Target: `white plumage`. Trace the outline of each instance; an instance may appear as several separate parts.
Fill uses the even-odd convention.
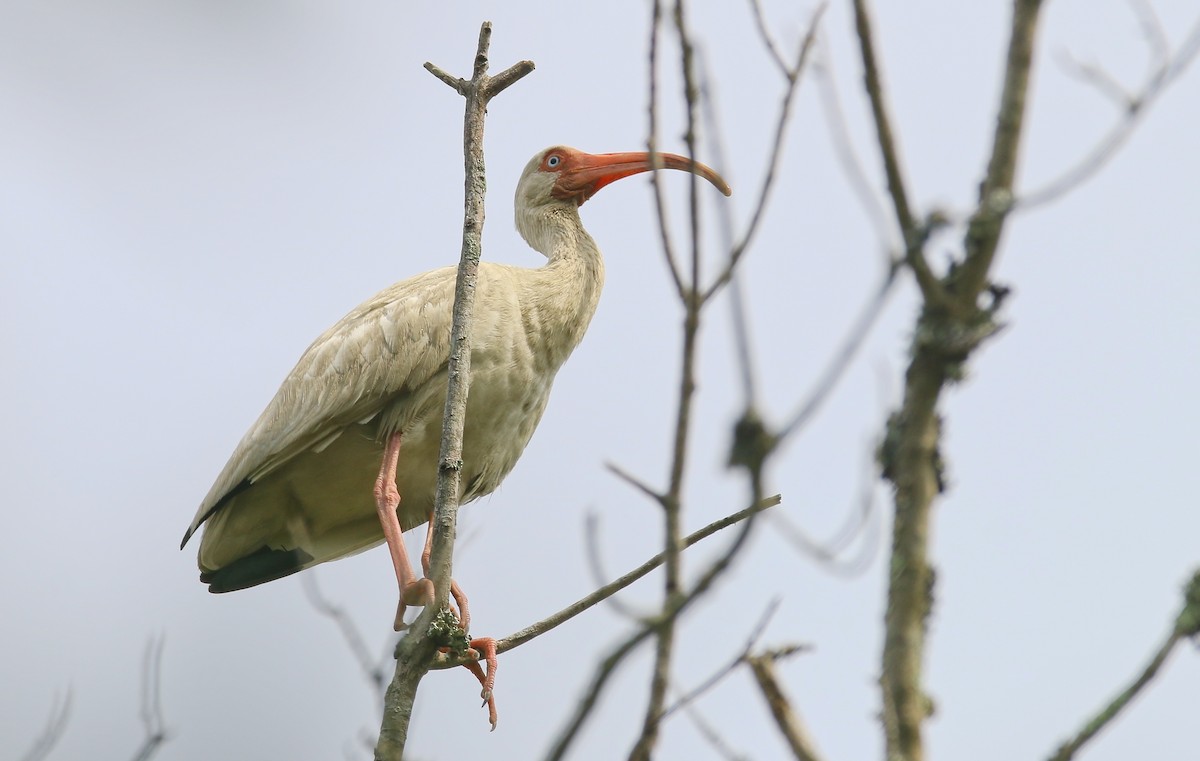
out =
[[[313,565],[359,552],[385,541],[380,519],[386,512],[373,492],[387,441],[398,433],[399,454],[394,480],[401,499],[396,510],[401,531],[425,522],[433,506],[456,269],[447,267],[398,282],[356,308],[313,342],[238,446],[197,511],[183,542],[205,524],[198,555],[201,577],[217,593],[264,583]],[[464,434],[461,503],[491,493],[516,464],[543,413],[555,374],[582,338],[596,308],[605,275],[601,253],[580,222],[577,207],[608,182],[654,167],[644,153],[590,155],[563,146],[537,153],[524,170],[516,192],[516,227],[529,245],[549,258],[543,268],[529,269],[487,262],[480,265],[472,332],[472,372]],[[711,169],[670,154],[657,155],[662,167],[696,171],[728,194],[728,187]]]

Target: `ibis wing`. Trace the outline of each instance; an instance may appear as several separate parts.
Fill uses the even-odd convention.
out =
[[[350,312],[309,346],[262,414],[245,435],[198,510],[184,538],[184,544],[227,495],[249,479],[251,483],[306,450],[328,443],[348,425],[366,420],[378,414],[387,401],[407,389],[416,388],[440,370],[448,360],[455,268],[443,268],[394,284]]]

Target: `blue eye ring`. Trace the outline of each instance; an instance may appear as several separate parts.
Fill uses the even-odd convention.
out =
[[[546,164],[548,168],[556,168],[561,162],[561,158],[557,155],[550,155],[546,160]]]

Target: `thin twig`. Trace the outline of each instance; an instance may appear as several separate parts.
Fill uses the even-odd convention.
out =
[[[829,45],[823,44],[818,47],[820,55],[813,67],[826,121],[827,131],[844,174],[861,207],[874,229],[879,240],[884,242],[885,262],[889,268],[894,268],[904,246],[893,225],[888,223],[883,205],[875,189],[867,177],[857,152],[851,141],[851,131],[845,118],[838,92],[838,87],[833,67],[833,56],[829,54]]]
[[[596,590],[563,609],[506,637],[497,640],[497,652],[502,653],[520,646],[551,630],[630,585],[662,565],[665,559],[665,553],[659,553],[641,565],[610,583]],[[683,543],[686,549],[720,531],[781,503],[781,495],[774,495],[744,509],[713,522],[686,537]],[[433,668],[441,669],[461,665],[461,661],[454,658],[440,658]]]
[[[660,505],[662,505],[665,499],[664,495],[655,490],[643,481],[634,476],[620,466],[609,461],[605,466],[612,473]]]
[[[820,563],[824,569],[836,575],[846,577],[858,576],[870,567],[879,549],[880,520],[872,520],[878,512],[876,508],[877,480],[878,476],[875,455],[878,447],[875,443],[867,454],[866,463],[860,483],[860,491],[857,508],[850,511],[841,527],[824,543],[813,540],[801,529],[790,521],[785,513],[775,512],[770,517],[771,522],[779,535],[803,553]],[[840,557],[841,553],[857,540],[860,549],[853,557],[846,559]]]
[[[790,77],[791,71],[783,55],[779,49],[768,28],[759,0],[750,0],[751,9],[757,30],[764,45],[767,49],[776,65],[780,70],[781,74],[786,78]]]
[[[600,556],[599,529],[599,517],[593,512],[589,512],[586,517],[585,544],[587,548],[587,555],[594,581],[597,586],[603,586],[609,577],[605,570]],[[639,620],[644,617],[638,614],[615,594],[606,598],[605,602],[618,614],[632,621]]]
[[[1189,637],[1200,635],[1200,571],[1197,571],[1184,589],[1184,603],[1167,637],[1132,683],[1120,693],[1083,726],[1073,738],[1059,747],[1049,761],[1069,761],[1090,740],[1117,717],[1131,702],[1155,677],[1177,645]]]
[[[756,408],[758,404],[758,385],[756,377],[757,362],[754,357],[753,343],[749,328],[750,318],[745,299],[742,280],[734,273],[730,280],[730,304],[738,363],[743,389],[743,403],[745,408]],[[712,90],[713,79],[708,66],[708,58],[701,49],[700,53],[701,71],[701,101],[712,152],[718,166],[728,166],[720,122],[717,113],[716,97]],[[717,215],[721,249],[727,251],[734,251],[733,210],[730,204],[721,204]]]
[[[770,620],[778,609],[780,602],[779,597],[771,600],[760,618],[751,631],[743,647],[734,658],[707,678],[694,688],[678,697],[674,703],[663,712],[662,718],[665,719],[678,710],[685,708],[704,694],[714,688],[747,659],[765,632]]]
[[[905,251],[905,259],[911,269],[926,300],[934,304],[942,301],[942,288],[930,269],[924,254],[922,236],[909,204],[907,187],[900,164],[900,153],[892,129],[874,46],[870,16],[865,0],[853,0],[860,52],[864,68],[864,84],[870,103],[888,188]]]
[[[368,650],[365,640],[358,628],[344,609],[325,598],[318,585],[317,574],[315,569],[301,575],[302,585],[309,602],[317,612],[333,620],[341,633],[347,645],[358,664],[363,675],[374,691],[381,699],[387,683],[386,674],[383,667]],[[394,643],[388,652],[389,656],[394,650]]]
[[[694,705],[688,704],[682,709],[700,734],[713,748],[719,755],[728,761],[749,761],[747,756],[732,749],[729,745],[720,735],[716,729],[700,712]]]
[[[888,269],[878,287],[864,305],[858,317],[852,324],[842,342],[807,396],[777,435],[781,442],[800,430],[823,405],[865,342],[894,289],[897,271],[894,267]]]
[[[47,758],[64,734],[70,714],[72,698],[72,689],[68,688],[64,697],[60,700],[58,693],[54,696],[45,727],[35,740],[32,746],[22,758],[22,761],[42,761]]]
[[[713,583],[728,569],[734,558],[743,548],[753,526],[755,514],[765,508],[760,508],[744,516],[752,519],[746,521],[724,553],[708,567],[693,587],[684,595],[675,599],[675,604],[666,606],[660,615],[648,621],[610,654],[598,667],[592,681],[547,757],[548,761],[558,761],[563,758],[585,723],[608,681],[625,657],[649,637],[659,631],[665,622],[674,620],[711,589]],[[703,531],[716,530],[717,523],[729,525],[734,516],[730,516],[707,527]],[[777,496],[759,503],[778,501]],[[496,649],[500,652],[500,641]]]
[[[807,32],[800,47],[795,64],[786,72],[787,84],[781,104],[767,170],[747,228],[741,239],[732,249],[724,268],[711,285],[705,290],[702,300],[706,303],[728,283],[738,263],[747,251],[764,216],[782,157],[784,140],[791,115],[795,96],[810,53],[814,45],[819,24],[827,5],[824,1],[814,12]]]
[[[1012,202],[1012,209],[1024,211],[1055,201],[1093,177],[1116,156],[1119,150],[1133,133],[1140,121],[1166,90],[1194,61],[1200,51],[1200,17],[1193,25],[1179,50],[1172,55],[1166,45],[1165,38],[1151,10],[1150,15],[1155,21],[1148,20],[1144,13],[1138,13],[1156,64],[1136,94],[1125,97],[1124,107],[1118,120],[1079,162],[1039,188],[1021,194]],[[1093,76],[1091,82],[1097,84]]]
[[[143,743],[134,757],[135,761],[149,761],[168,738],[162,714],[161,695],[161,665],[163,649],[165,644],[165,635],[148,640],[144,656],[142,675],[142,699],[140,715],[146,733]]]
[[[661,0],[653,0],[651,14],[649,49],[649,91],[648,104],[649,136],[647,142],[648,151],[653,159],[657,152],[658,136],[658,88],[657,65],[658,49],[662,20]],[[685,288],[678,264],[669,230],[664,193],[660,183],[658,172],[651,172],[650,175],[663,254],[677,294],[682,300],[685,295]]]
[[[698,293],[701,267],[697,177],[692,172],[689,184],[689,208],[691,263],[690,281],[681,297],[685,311],[679,393],[668,489],[663,499],[664,585],[663,611],[679,610],[685,595],[682,578],[682,487],[687,458],[692,406],[695,388],[695,358],[702,303]],[[629,761],[649,761],[659,736],[659,719],[667,694],[675,636],[675,615],[663,615],[655,628],[655,657],[641,733],[629,755]],[[673,14],[680,50],[686,117],[684,137],[688,155],[694,164],[696,153],[696,107],[697,93],[694,79],[693,46],[687,27],[683,0],[675,0]],[[665,218],[659,222],[665,227]]]

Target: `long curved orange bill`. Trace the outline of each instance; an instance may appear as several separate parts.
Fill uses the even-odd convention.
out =
[[[653,161],[649,152],[634,152],[594,154],[573,151],[571,155],[564,157],[564,165],[553,188],[553,196],[564,199],[573,198],[581,205],[603,187],[617,180],[636,174],[660,168],[672,169],[691,172],[709,181],[726,196],[731,195],[731,188],[718,173],[706,165],[673,153],[657,153]]]

